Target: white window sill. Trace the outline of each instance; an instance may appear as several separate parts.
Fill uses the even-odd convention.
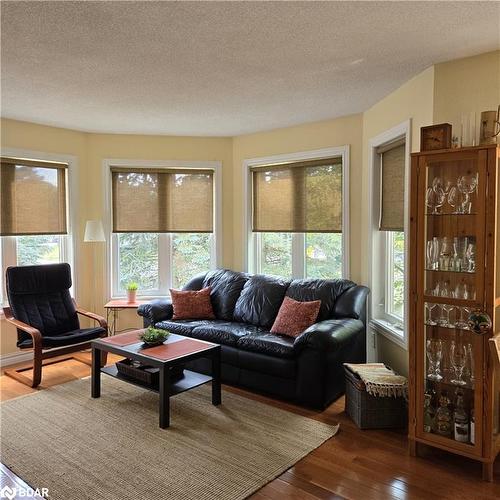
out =
[[[394,325],[387,321],[382,319],[372,319],[370,322],[370,327],[374,329],[377,333],[381,334],[405,350],[408,350],[407,339],[404,330],[395,327]]]

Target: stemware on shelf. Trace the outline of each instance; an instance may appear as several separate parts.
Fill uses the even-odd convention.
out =
[[[455,308],[455,306],[446,304],[443,304],[442,308],[446,313],[446,324],[442,326],[444,326],[448,328],[454,328],[454,324],[451,322],[450,318],[450,314]]]
[[[469,329],[468,324],[468,317],[471,311],[471,309],[466,307],[460,307],[459,310],[459,316],[456,322],[455,323],[455,327],[464,330]]]
[[[470,342],[466,346],[467,363],[468,375],[468,376],[471,386],[474,386],[475,379],[474,370],[474,355],[473,346]]]
[[[475,271],[475,246],[473,243],[469,243],[466,250],[465,255],[466,260],[467,264],[467,269],[466,267],[467,272],[471,272],[471,273]]]
[[[466,381],[463,378],[463,373],[465,366],[467,358],[466,346],[453,340],[452,339],[450,349],[450,362],[453,369],[454,377],[449,381],[453,384],[461,386],[466,385]]]
[[[438,324],[437,323],[432,317],[432,312],[436,305],[435,303],[425,303],[425,306],[427,313],[426,325],[434,326]]]
[[[446,195],[442,188],[439,187],[435,188],[429,187],[426,192],[426,205],[430,208],[433,215],[437,215],[440,213],[438,209],[442,207],[446,199]]]
[[[439,339],[427,339],[426,346],[426,350],[427,356],[429,363],[429,367],[427,377],[428,379],[438,381],[442,380],[441,369],[441,363],[443,350],[442,341]]]

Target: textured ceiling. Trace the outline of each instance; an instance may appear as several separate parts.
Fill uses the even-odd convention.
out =
[[[2,116],[80,130],[100,132],[187,135],[235,135],[341,116],[363,111],[419,72],[434,63],[494,50],[500,46],[500,2],[77,2],[2,2],[1,6],[1,38]]]

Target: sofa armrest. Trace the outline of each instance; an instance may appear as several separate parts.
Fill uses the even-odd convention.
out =
[[[366,325],[366,307],[367,297],[370,291],[366,286],[357,285],[347,290],[336,300],[334,308],[333,315],[336,318],[348,318],[359,319]]]
[[[294,340],[294,348],[300,350],[306,348],[327,352],[335,351],[350,343],[355,341],[356,337],[359,333],[364,331],[364,325],[362,321],[358,319],[330,319],[316,323],[307,329]]]
[[[173,315],[173,308],[172,303],[170,299],[156,299],[148,303],[142,304],[138,307],[137,312],[139,315],[143,317],[152,325],[160,321],[165,320],[171,319]]]

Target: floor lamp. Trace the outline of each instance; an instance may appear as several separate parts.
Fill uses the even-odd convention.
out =
[[[104,242],[106,241],[102,224],[101,220],[88,220],[86,223],[84,238],[84,242],[93,243],[92,254],[92,267],[90,275],[91,277],[91,284],[90,288],[92,297],[91,301],[92,311],[96,310],[95,309],[95,293],[92,293],[92,281],[95,276],[97,256],[97,247],[96,243]]]

